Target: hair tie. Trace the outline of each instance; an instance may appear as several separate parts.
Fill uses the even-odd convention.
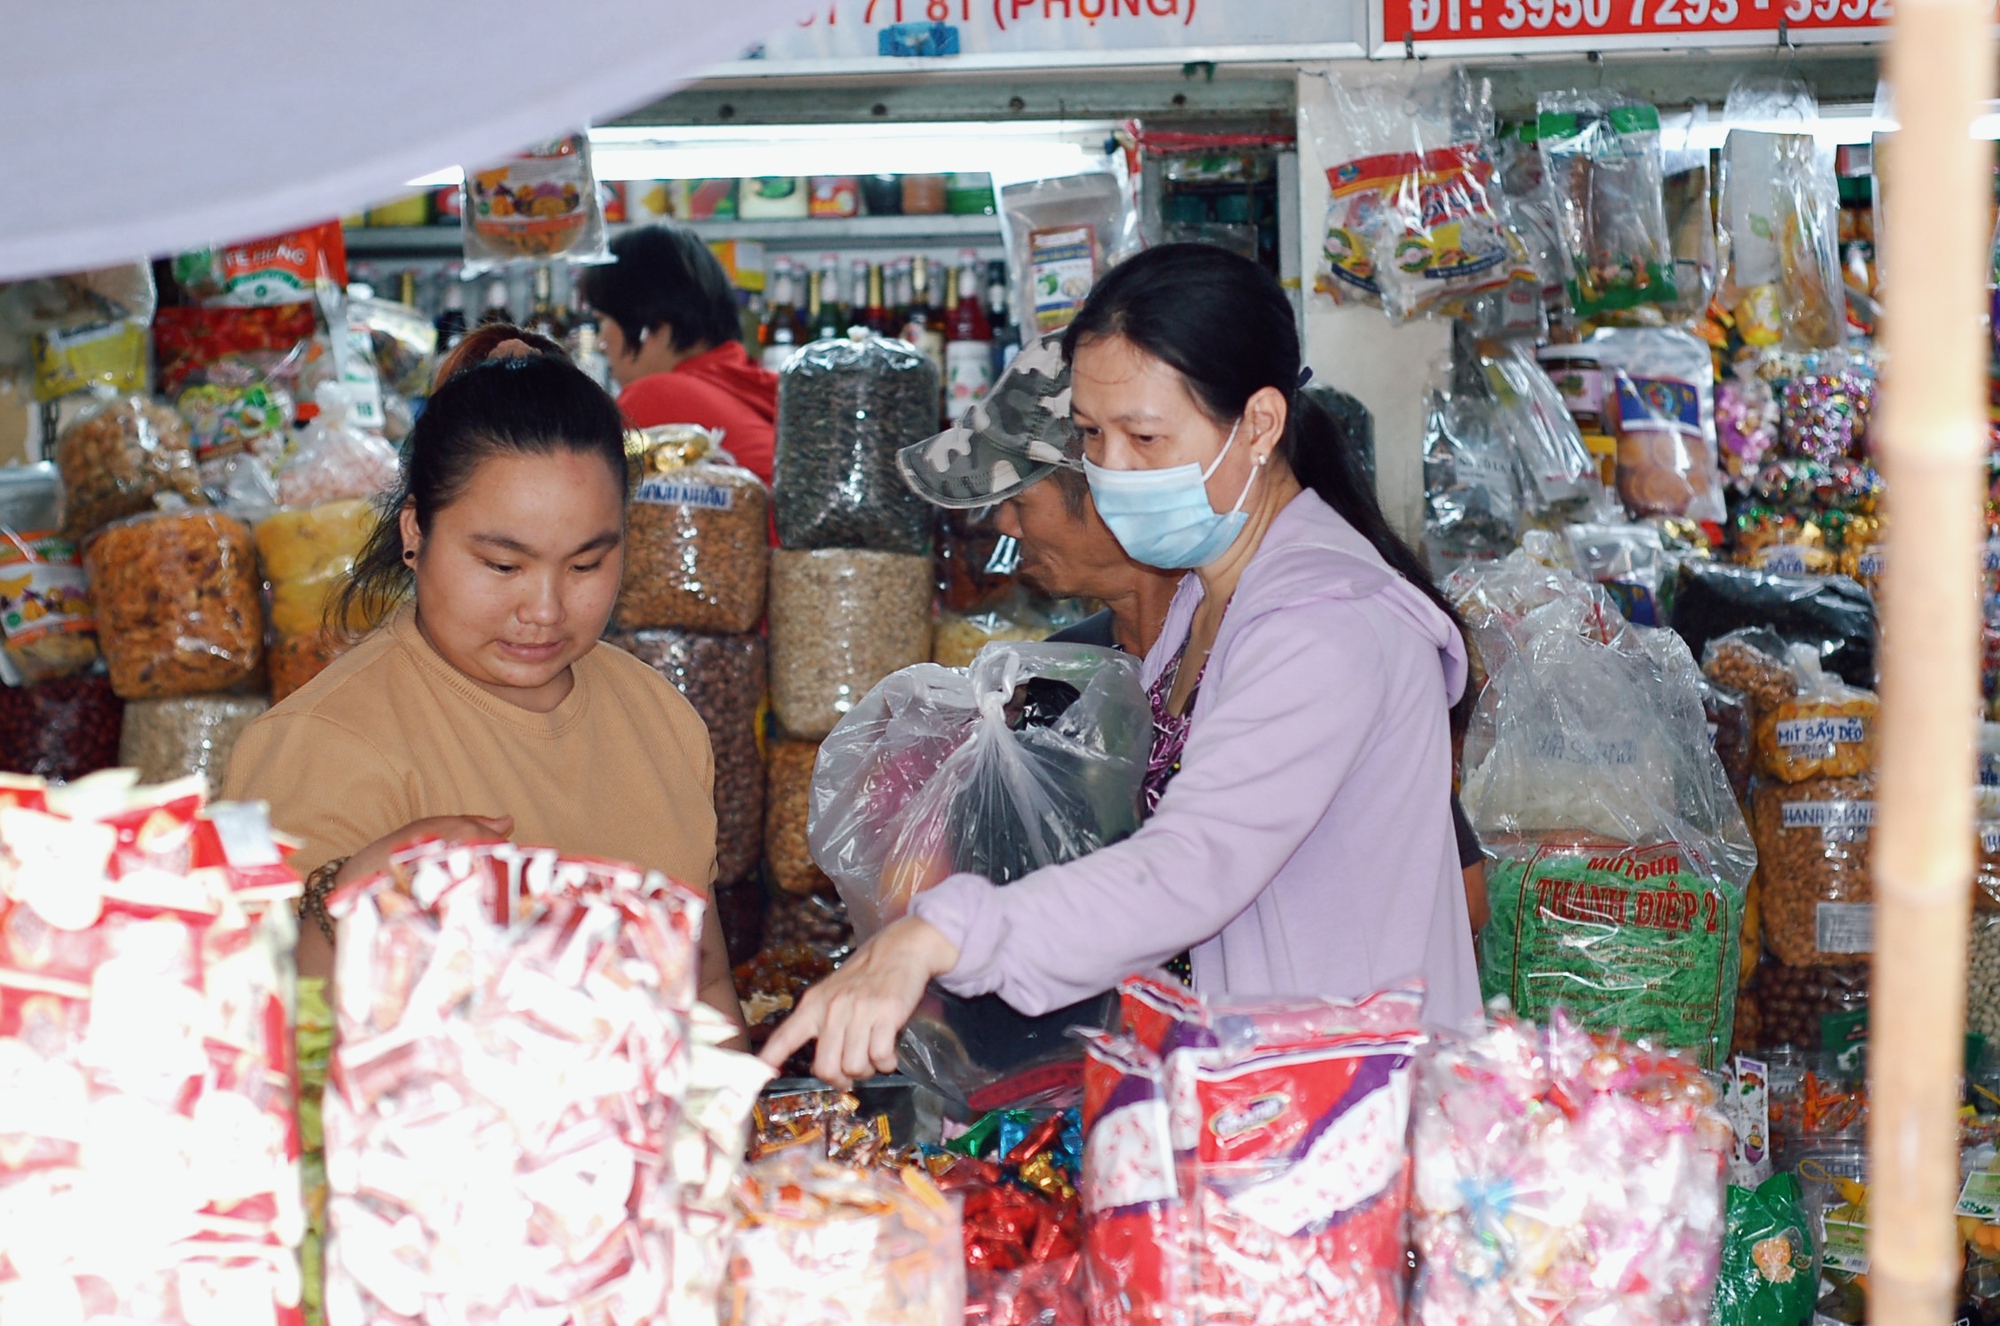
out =
[[[1296,381],[1295,388],[1302,388],[1313,378],[1313,369],[1309,366],[1303,366],[1300,370]]]

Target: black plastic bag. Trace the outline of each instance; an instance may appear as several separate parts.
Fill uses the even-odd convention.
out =
[[[1706,562],[1691,561],[1682,563],[1671,623],[1698,659],[1712,638],[1748,627],[1767,627],[1788,643],[1810,645],[1819,651],[1823,668],[1852,685],[1872,690],[1875,686],[1876,611],[1872,598],[1856,581],[1843,576],[1792,576]]]

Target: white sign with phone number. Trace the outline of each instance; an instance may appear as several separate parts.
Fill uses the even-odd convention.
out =
[[[1177,64],[1207,59],[1318,58],[1358,55],[1364,35],[1365,12],[1359,0],[822,0],[817,9],[768,40],[755,57],[710,70],[711,75],[787,74],[848,64],[863,68],[918,67],[935,59],[963,67],[1045,66],[1115,62]]]

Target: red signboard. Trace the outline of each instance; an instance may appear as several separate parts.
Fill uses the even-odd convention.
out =
[[[1391,54],[1403,47],[1438,53],[1474,53],[1484,51],[1582,51],[1637,47],[1775,44],[1781,35],[1792,43],[1863,42],[1883,40],[1894,14],[1894,0],[1373,0],[1377,54]]]

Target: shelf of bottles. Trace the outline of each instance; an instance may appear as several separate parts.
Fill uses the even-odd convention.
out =
[[[865,246],[897,246],[922,249],[968,244],[997,246],[1002,234],[995,216],[938,214],[875,216],[797,220],[712,220],[680,223],[709,240],[755,240],[770,250]],[[462,239],[457,224],[422,226],[374,226],[348,229],[345,242],[351,255],[373,257],[445,257],[461,251]],[[613,236],[628,227],[616,223],[609,228]]]

